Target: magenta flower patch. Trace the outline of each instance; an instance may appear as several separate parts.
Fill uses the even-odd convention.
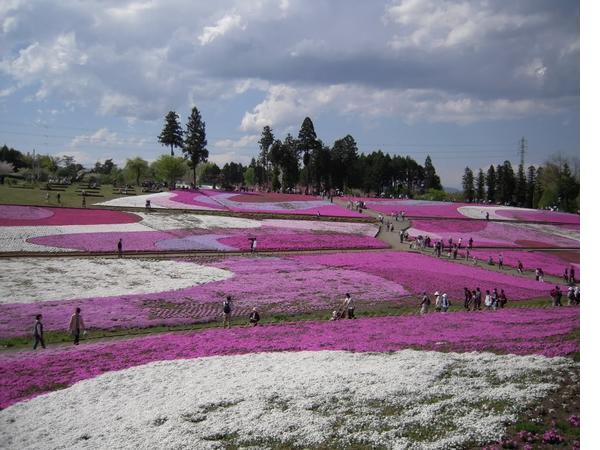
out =
[[[169,333],[145,337],[94,343],[84,343],[78,347],[58,347],[36,352],[3,352],[0,356],[0,407],[4,408],[14,403],[60,387],[70,386],[78,381],[95,377],[104,372],[118,370],[155,361],[275,351],[296,351],[345,350],[359,352],[385,352],[413,348],[429,350],[467,352],[476,351],[489,351],[522,355],[537,354],[548,356],[568,355],[579,350],[579,341],[565,340],[565,336],[579,328],[579,313],[577,309],[564,308],[560,309],[514,309],[489,312],[453,313],[433,313],[426,316],[401,316],[334,321],[312,321],[226,330],[218,329],[180,333]],[[551,433],[547,433],[547,441],[559,440]],[[87,320],[94,318],[88,313]]]

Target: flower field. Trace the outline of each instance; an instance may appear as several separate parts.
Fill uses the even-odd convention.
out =
[[[176,191],[164,193],[125,197],[100,203],[98,205],[118,207],[144,207],[146,200],[150,200],[153,208],[195,209],[200,210],[215,210],[242,213],[264,213],[294,215],[315,215],[343,217],[364,217],[364,215],[349,210],[316,196],[308,196],[293,194],[259,193],[240,193],[220,191],[208,189],[193,191]]]
[[[103,210],[83,210],[63,208],[54,208],[51,216],[38,212],[44,208],[8,206],[3,209],[8,213],[4,221],[8,225],[0,225],[0,251],[9,252],[22,251],[61,252],[78,250],[83,251],[115,251],[118,240],[123,238],[124,251],[198,250],[227,251],[246,251],[249,247],[249,238],[256,238],[260,250],[383,248],[388,246],[373,237],[378,230],[374,224],[299,220],[282,220],[270,219],[261,221],[236,217],[178,213],[150,213],[142,212],[135,214]],[[78,217],[73,226],[68,224],[71,217]],[[26,220],[27,226],[21,223]]]
[[[385,215],[391,215],[404,211],[408,218],[414,217],[418,218],[422,217],[429,218],[486,219],[486,212],[491,220],[514,220],[547,222],[561,224],[571,224],[578,225],[580,221],[579,215],[567,213],[494,205],[484,205],[454,202],[446,202],[422,200],[411,200],[389,199],[357,197],[347,197],[350,200],[366,202],[367,208]]]
[[[565,269],[570,269],[571,265],[575,268],[576,279],[579,280],[580,276],[579,251],[572,251],[558,250],[554,252],[507,250],[502,250],[474,250],[470,252],[471,256],[476,258],[484,263],[491,256],[497,264],[499,254],[501,253],[503,257],[503,264],[508,267],[517,268],[520,260],[523,264],[524,270],[529,272],[533,271],[537,268],[542,268],[545,274],[553,275],[561,278]]]
[[[579,229],[574,229],[569,225],[565,226],[545,224],[513,223],[502,223],[490,221],[438,220],[430,220],[418,219],[411,221],[411,227],[407,230],[410,236],[414,238],[419,235],[428,236],[435,241],[441,239],[447,242],[450,237],[455,244],[461,237],[463,246],[467,245],[468,240],[472,237],[474,248],[485,246],[490,247],[579,247]]]
[[[33,354],[26,352],[0,353],[0,381],[1,391],[0,408],[19,400],[48,391],[53,385],[68,386],[81,380],[95,377],[104,372],[122,369],[162,360],[276,351],[295,351],[344,350],[358,352],[388,352],[410,348],[462,352],[489,351],[522,355],[539,354],[547,356],[563,356],[579,350],[579,341],[563,338],[579,328],[579,310],[574,308],[557,309],[506,309],[493,312],[466,312],[420,316],[407,316],[363,318],[353,321],[312,321],[229,330],[218,329],[181,333],[173,333],[100,343],[90,343],[78,348],[73,347],[49,349],[42,354]]]
[[[34,446],[43,439],[47,447],[72,447],[84,441],[86,447],[121,447],[125,441],[130,448],[212,448],[226,438],[230,446],[279,447],[283,446],[314,447],[325,445],[340,448],[358,444],[371,447],[414,447],[441,448],[470,446],[500,439],[508,423],[515,421],[518,413],[557,389],[555,378],[576,375],[577,365],[563,358],[504,356],[489,354],[452,354],[406,350],[389,354],[374,354],[338,352],[255,353],[246,355],[159,362],[105,374],[62,390],[15,405],[0,412],[0,434],[2,441],[15,448]]]
[[[52,264],[42,265],[38,261],[25,258],[3,260],[5,271],[0,274],[0,284],[13,287],[0,305],[0,337],[20,336],[29,333],[32,314],[43,313],[47,330],[62,330],[74,307],[79,306],[84,310],[91,328],[104,329],[186,324],[216,320],[222,316],[221,303],[226,295],[232,295],[235,303],[234,316],[248,316],[252,307],[257,306],[265,313],[301,313],[334,310],[346,292],[351,292],[358,305],[401,305],[410,294],[418,295],[422,292],[446,291],[453,302],[461,302],[463,287],[487,289],[504,289],[509,301],[549,296],[550,285],[530,279],[436,259],[414,253],[384,251],[363,253],[359,252],[278,257],[224,257],[207,260],[190,258],[183,261],[197,265],[201,281],[202,271],[234,274],[217,280],[184,286],[188,281],[177,279],[178,267],[170,280],[168,271],[152,285],[158,287],[152,292],[120,291],[114,292],[103,286],[109,286],[121,276],[125,286],[145,285],[152,273],[140,275],[147,260],[130,260],[131,264],[139,264],[140,268],[123,271],[119,260],[89,260],[103,268],[102,272],[90,270],[96,277],[82,279],[78,286],[97,285],[97,289],[80,289],[78,298],[71,295],[58,298],[52,293],[61,291],[71,273],[57,272]],[[45,281],[40,285],[30,282],[33,277]],[[194,268],[189,268],[190,280],[194,280]],[[22,299],[36,302],[34,307]]]

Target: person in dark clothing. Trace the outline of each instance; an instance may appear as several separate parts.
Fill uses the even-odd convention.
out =
[[[500,308],[504,308],[507,303],[507,298],[503,288],[501,291],[499,295],[499,304]]]
[[[567,283],[569,282],[569,273],[568,268],[565,268],[563,275],[563,278],[566,284]]]
[[[477,287],[474,299],[474,310],[481,310],[482,294],[482,293],[479,287]]]
[[[44,340],[43,331],[43,325],[41,321],[42,317],[41,313],[36,315],[36,320],[34,326],[34,336],[35,342],[33,346],[34,351],[37,347],[37,346],[41,344],[42,348],[46,348]]]
[[[518,264],[518,268],[517,266],[518,273],[521,273],[522,275],[524,268],[523,264],[519,259]]]
[[[464,289],[464,306],[465,310],[469,311],[470,310],[470,306],[472,299],[473,298],[470,290],[466,287]]]
[[[223,325],[224,329],[226,326],[231,329],[231,324],[232,304],[232,300],[231,296],[227,296],[225,301],[223,303],[223,314],[224,316]]]
[[[260,316],[258,312],[256,307],[254,307],[249,317],[249,319],[250,323],[254,326],[257,326],[259,321],[260,321]]]
[[[472,237],[470,237],[468,243],[468,248],[471,249],[473,248],[473,241]]]
[[[570,269],[569,276],[569,280],[568,280],[570,284],[574,284],[576,282],[575,277],[575,270],[573,266],[571,266]]]
[[[122,239],[120,238],[117,244],[118,257],[121,258],[123,254],[123,248]]]

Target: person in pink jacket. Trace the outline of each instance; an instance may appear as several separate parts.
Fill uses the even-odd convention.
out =
[[[80,335],[85,331],[85,325],[83,319],[81,315],[81,308],[77,307],[74,314],[71,317],[69,325],[69,330],[74,340],[74,345],[79,345]]]

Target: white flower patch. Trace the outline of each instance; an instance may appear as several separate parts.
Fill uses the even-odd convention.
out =
[[[274,448],[279,446],[344,448],[354,444],[369,447],[425,449],[460,448],[480,445],[500,438],[508,422],[514,422],[520,409],[539,401],[557,387],[553,381],[566,376],[577,378],[578,365],[564,358],[467,353],[463,354],[405,350],[394,353],[352,353],[337,351],[282,353],[264,353],[158,362],[102,375],[67,388],[14,405],[0,412],[0,441],[8,448],[37,448],[42,441],[45,448],[140,448],[159,449],[239,447]]]
[[[164,209],[164,208],[168,207],[169,198],[174,194],[170,192],[162,192],[158,193],[154,193],[150,194],[121,197],[103,202],[96,203],[96,205],[120,207],[128,207],[145,208],[146,204],[146,200],[150,200],[152,208]],[[175,208],[181,208],[181,204],[176,202],[172,202],[175,206],[171,206]]]
[[[0,227],[0,251],[9,252],[25,251],[30,252],[64,252],[75,251],[75,249],[63,248],[34,244],[26,241],[32,238],[46,236],[85,233],[130,232],[142,232],[181,229],[246,228],[257,228],[261,227],[261,222],[256,220],[224,216],[217,216],[186,214],[149,213],[136,213],[142,218],[142,222],[121,224],[68,225],[32,226],[21,226],[17,227],[11,226]]]
[[[503,206],[499,205],[487,206],[480,205],[476,206],[463,206],[456,209],[461,214],[467,217],[477,219],[486,219],[486,213],[489,213],[490,220],[517,220],[514,218],[508,217],[497,214],[496,215],[496,211],[501,210],[509,210],[528,211],[528,209],[513,207]]]
[[[538,224],[522,223],[521,226],[525,228],[531,229],[535,231],[540,231],[548,234],[573,240],[580,241],[580,233],[579,229],[575,229],[548,224]]]
[[[0,275],[0,284],[2,288],[0,303],[31,303],[44,301],[77,299],[160,292],[186,288],[208,282],[224,280],[233,276],[232,272],[217,268],[204,266],[187,262],[165,260],[121,259],[73,259],[69,258],[63,259],[12,258],[3,260]]]
[[[364,223],[340,222],[315,221],[299,220],[289,220],[267,219],[262,221],[263,225],[266,226],[280,228],[287,228],[295,230],[304,230],[328,232],[338,233],[355,234],[373,237],[377,234],[378,228],[375,224]]]
[[[184,229],[203,229],[226,228],[260,228],[261,222],[257,220],[225,216],[215,216],[200,214],[190,214],[184,213],[180,214],[156,213],[137,213],[137,215],[142,217],[141,225],[148,228],[144,231],[161,230]]]
[[[84,225],[60,225],[38,226],[12,226],[0,227],[0,251],[5,252],[25,251],[36,252],[64,252],[75,251],[72,249],[55,247],[35,244],[26,242],[30,238],[56,235],[84,233],[119,232],[142,231],[153,231],[152,229],[139,223],[127,223],[125,224],[106,224]]]

